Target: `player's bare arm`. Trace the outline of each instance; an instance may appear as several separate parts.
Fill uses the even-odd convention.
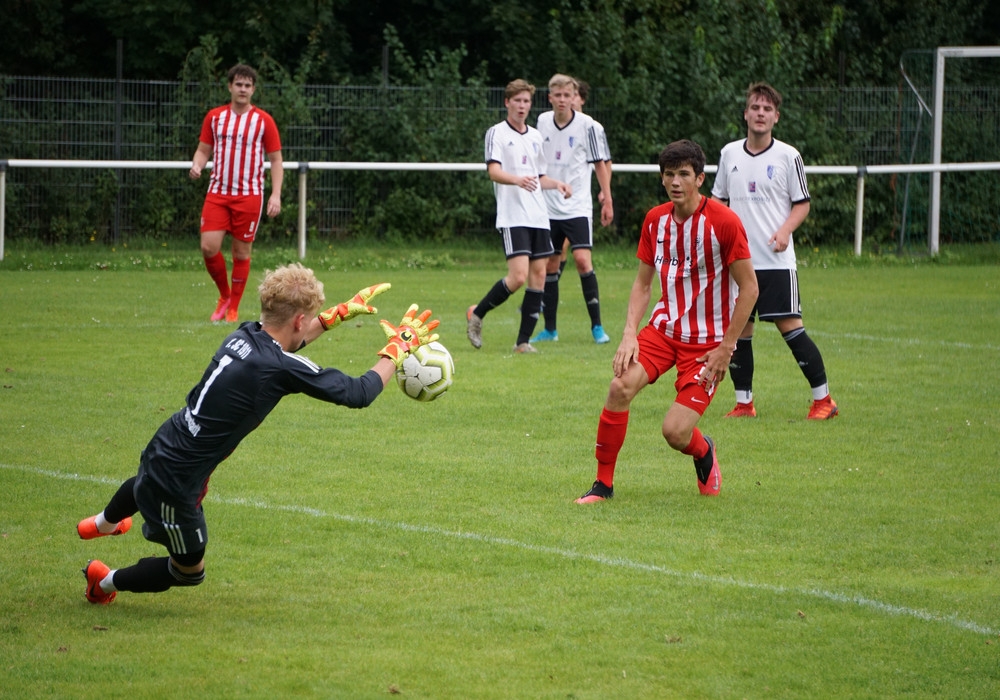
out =
[[[538,178],[534,176],[519,176],[503,170],[499,162],[492,161],[486,165],[489,178],[495,183],[500,184],[517,186],[530,192],[536,190],[539,186]]]
[[[630,294],[628,308],[621,341],[613,360],[613,371],[616,377],[622,377],[630,366],[638,361],[639,349],[637,339],[638,330],[649,305],[652,281],[655,273],[655,268],[641,261]]]
[[[594,164],[595,173],[600,189],[598,196],[598,200],[601,205],[601,216],[600,220],[602,226],[610,226],[614,218],[614,213],[611,192],[611,161],[596,161]]]
[[[738,294],[729,325],[719,345],[696,360],[704,363],[705,367],[699,376],[699,383],[710,389],[718,385],[724,378],[739,337],[749,318],[758,296],[758,289],[756,275],[750,258],[734,261],[729,267],[730,274],[738,286]]]
[[[198,146],[193,156],[193,164],[189,172],[190,179],[198,179],[200,176],[205,166],[211,158],[212,150],[212,146],[203,142],[199,142]]]
[[[768,240],[768,245],[772,246],[776,252],[781,252],[787,249],[793,232],[802,224],[809,214],[810,208],[810,201],[804,201],[792,205],[789,215],[783,224]]]
[[[567,183],[553,179],[544,174],[539,177],[539,182],[542,189],[555,189],[562,193],[565,198],[570,198],[572,195],[572,187]]]
[[[270,164],[271,180],[271,194],[268,200],[266,210],[267,215],[272,218],[278,215],[281,210],[281,196],[283,181],[283,165],[282,152],[280,150],[265,154]]]

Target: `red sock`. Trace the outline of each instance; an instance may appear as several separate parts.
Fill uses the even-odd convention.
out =
[[[225,258],[221,252],[210,258],[204,258],[205,264],[209,274],[217,286],[221,298],[230,298],[230,290]]]
[[[618,455],[625,439],[628,425],[629,411],[615,412],[604,408],[601,414],[598,427],[595,454],[598,463],[597,470],[597,479],[609,487],[613,486],[613,478]]]
[[[696,426],[693,430],[692,438],[688,445],[681,451],[684,454],[692,456],[697,460],[705,456],[709,450],[709,446],[703,435]]]
[[[251,261],[248,257],[247,259],[235,259],[233,263],[231,292],[230,297],[230,310],[238,309],[249,275]]]

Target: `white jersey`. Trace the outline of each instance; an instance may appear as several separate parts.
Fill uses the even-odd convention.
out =
[[[745,150],[746,139],[728,143],[721,151],[716,178],[712,190],[712,196],[728,201],[731,209],[738,215],[747,231],[754,269],[796,269],[796,260],[792,237],[785,251],[777,254],[767,241],[781,226],[789,216],[792,205],[810,200],[804,167],[800,154],[794,147],[774,138],[767,149],[755,155]]]
[[[485,134],[485,163],[497,162],[503,171],[519,176],[540,176],[546,174],[546,166],[542,151],[542,137],[536,129],[527,125],[524,134],[518,131],[505,120],[490,128]],[[533,193],[515,185],[508,185],[493,182],[497,206],[496,228],[501,229],[516,227],[527,227],[549,230],[548,214],[540,186]]]
[[[563,220],[583,217],[593,219],[593,200],[591,190],[591,164],[600,161],[611,161],[611,156],[604,128],[601,124],[586,114],[574,111],[570,122],[562,128],[556,125],[553,110],[539,115],[536,125],[543,138],[543,144],[549,177],[571,184],[572,196],[567,199],[557,190],[548,190],[544,192],[550,219]]]

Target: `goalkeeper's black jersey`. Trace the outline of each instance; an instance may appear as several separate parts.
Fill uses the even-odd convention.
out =
[[[258,322],[246,322],[227,337],[214,356],[199,382],[188,394],[185,407],[164,422],[144,450],[141,469],[144,478],[177,504],[200,504],[212,472],[233,451],[243,438],[258,426],[285,395],[302,393],[321,400],[353,408],[362,408],[371,404],[383,389],[381,377],[373,370],[355,378],[333,368],[322,369],[307,358],[287,352],[263,330]]]

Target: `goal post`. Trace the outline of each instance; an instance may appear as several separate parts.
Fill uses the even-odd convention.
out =
[[[932,146],[932,165],[941,166],[944,105],[945,64],[947,58],[985,58],[1000,57],[1000,46],[980,46],[978,47],[938,47],[936,51],[934,81],[934,100]],[[934,169],[931,174],[930,205],[928,233],[929,253],[936,256],[939,252],[940,230],[940,213],[941,169]]]

